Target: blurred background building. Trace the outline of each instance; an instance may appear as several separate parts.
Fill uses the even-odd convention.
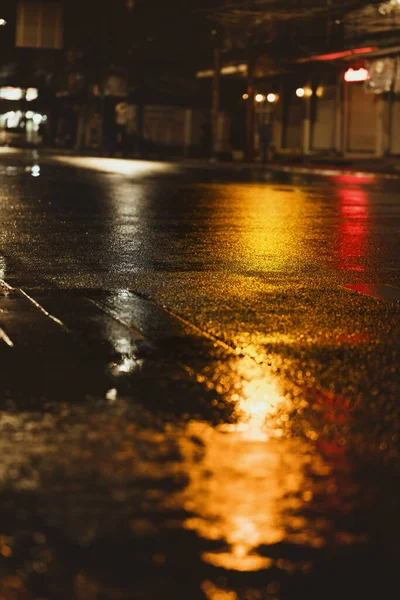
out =
[[[196,31],[190,26],[193,16],[191,9],[182,10],[179,2],[172,3],[117,0],[112,3],[100,3],[96,0],[29,0],[21,1],[5,0],[0,7],[1,56],[0,61],[0,143],[44,144],[61,148],[99,150],[111,154],[117,152],[147,155],[167,153],[207,155],[208,149],[204,145],[208,116],[208,103],[195,79],[197,38],[202,36],[201,27]],[[186,44],[194,45],[187,55],[181,50]]]
[[[272,149],[275,154],[292,156],[314,154],[381,156],[400,153],[400,66],[399,62],[400,0],[328,2],[313,0],[279,2],[275,0],[217,0],[209,10],[209,14],[219,26],[216,35],[219,39],[214,66],[198,71],[197,78],[208,78],[214,87],[214,95],[226,85],[225,80],[234,77],[242,79],[242,92],[238,101],[243,103],[246,116],[240,118],[241,131],[230,139],[234,157],[260,158],[260,126],[268,121],[273,129]],[[213,136],[218,150],[218,127]],[[236,114],[229,116],[236,121],[240,112],[239,107]],[[225,105],[221,102],[218,111]]]
[[[371,1],[353,0],[156,0],[115,0],[111,4],[90,0],[3,0],[0,9],[0,143],[44,144],[70,150],[130,154],[139,156],[210,157],[221,160],[261,160],[264,124],[271,126],[270,156],[333,155],[386,156],[400,154],[400,0]]]

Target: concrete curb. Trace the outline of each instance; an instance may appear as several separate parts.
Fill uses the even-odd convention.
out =
[[[193,161],[192,163],[189,161],[166,161],[167,164],[197,168],[207,168],[217,170],[233,170],[237,171],[250,170],[265,172],[271,171],[304,174],[313,174],[327,177],[342,176],[352,176],[360,179],[372,178],[377,179],[396,180],[400,180],[400,173],[389,173],[384,171],[343,167],[317,166],[312,165],[308,166],[288,165],[276,163],[270,163],[266,165],[258,163],[232,163],[200,161]]]
[[[109,159],[160,163],[182,167],[201,169],[211,169],[217,171],[222,171],[231,170],[238,171],[249,170],[266,172],[270,171],[277,172],[318,175],[328,177],[343,176],[352,176],[361,179],[370,178],[390,180],[400,180],[400,173],[381,171],[372,167],[366,169],[361,166],[348,167],[332,166],[327,165],[323,166],[312,165],[306,166],[291,164],[281,164],[271,162],[265,165],[261,163],[241,163],[204,160],[172,158],[168,160],[158,159],[153,157],[148,159],[129,156],[125,157],[121,156],[103,156],[99,154],[82,153],[82,154],[71,151],[52,149],[37,149],[38,153],[48,157],[55,156],[88,157],[101,159],[105,158]]]
[[[367,178],[395,180],[400,180],[400,173],[388,173],[376,171],[367,171],[346,169],[330,168],[308,167],[286,166],[276,166],[274,165],[269,168],[274,171],[304,174],[312,174],[324,176],[352,176],[360,179]]]

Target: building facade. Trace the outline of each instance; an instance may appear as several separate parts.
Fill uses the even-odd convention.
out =
[[[232,139],[232,155],[261,158],[259,129],[263,122],[270,122],[273,130],[272,147],[277,155],[329,155],[379,157],[400,154],[400,0],[385,0],[350,9],[344,7],[341,14],[329,14],[319,21],[314,18],[303,22],[293,17],[292,21],[278,22],[269,31],[270,40],[256,48],[257,56],[251,56],[251,46],[245,52],[238,50],[229,56],[229,62],[221,61],[220,86],[224,88],[229,77],[243,78],[241,97],[247,105],[245,112],[246,130],[241,140]],[[197,76],[209,77],[216,81],[215,69],[201,71]],[[265,36],[260,34],[257,38],[263,40]]]
[[[400,154],[400,60],[397,51],[384,52],[370,48],[363,52],[349,55],[343,58],[333,60],[329,57],[308,64],[307,74],[296,77],[282,77],[280,93],[276,93],[277,105],[272,112],[274,131],[274,145],[278,153],[297,154],[327,154],[349,156],[383,156]],[[262,88],[268,90],[268,83],[263,81]],[[263,95],[268,98],[268,91]]]

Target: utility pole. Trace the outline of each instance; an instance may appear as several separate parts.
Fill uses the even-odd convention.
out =
[[[218,44],[214,49],[214,71],[212,85],[212,116],[211,143],[211,159],[215,161],[218,155],[218,128],[219,122],[220,100],[220,90],[221,68],[221,49]]]
[[[312,113],[313,91],[313,85],[311,81],[308,81],[306,89],[306,97],[304,98],[305,108],[305,115],[303,125],[303,131],[302,150],[304,155],[310,154],[311,148],[311,141]]]
[[[246,113],[246,160],[252,163],[254,156],[254,135],[255,113],[255,109],[254,105],[255,101],[254,74],[254,59],[252,56],[248,62],[247,98]]]

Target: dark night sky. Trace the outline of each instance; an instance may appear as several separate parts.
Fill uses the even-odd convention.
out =
[[[158,57],[160,61],[175,62],[183,66],[192,66],[207,49],[207,32],[212,25],[206,21],[203,14],[195,10],[205,6],[204,0],[135,0],[133,11],[128,11],[125,0],[115,0],[105,3],[98,0],[65,0],[65,45],[69,47],[107,54],[112,59],[118,59],[118,55],[124,54],[128,48],[152,62]],[[1,30],[0,46],[3,50],[13,48],[15,36],[15,0],[2,0],[0,7],[0,15],[8,20],[8,25]]]
[[[94,50],[109,54],[110,58],[118,60],[118,55],[126,54],[126,50],[131,50],[131,54],[152,63],[157,61],[175,63],[180,66],[193,68],[208,50],[207,33],[213,26],[205,20],[204,15],[195,10],[199,5],[199,0],[137,0],[132,11],[128,11],[124,0],[118,0],[107,6],[103,4],[99,6],[98,0],[87,0],[83,2],[76,0],[69,0],[66,21],[66,41],[68,45]]]

